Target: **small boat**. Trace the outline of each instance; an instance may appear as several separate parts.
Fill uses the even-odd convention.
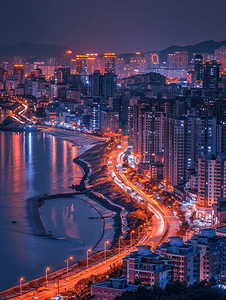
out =
[[[12,221],[13,224],[16,224],[18,222],[16,221]]]

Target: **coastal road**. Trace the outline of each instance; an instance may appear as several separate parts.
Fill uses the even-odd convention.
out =
[[[108,160],[112,162],[108,166],[108,170],[111,176],[116,176],[117,178],[116,182],[120,187],[123,183],[124,190],[132,190],[136,195],[136,199],[142,203],[153,213],[151,230],[146,232],[145,236],[142,237],[139,242],[154,247],[158,246],[170,236],[174,235],[179,226],[179,221],[169,209],[165,207],[161,207],[153,197],[148,195],[139,187],[130,181],[128,179],[123,172],[117,171],[115,168],[117,163],[119,163],[118,159],[121,160],[120,155],[118,158],[119,152],[119,148],[113,152],[113,155]],[[132,247],[106,260],[93,265],[86,269],[75,273],[69,273],[68,277],[64,279],[60,279],[59,290],[61,292],[72,289],[77,284],[79,280],[87,278],[92,275],[96,275],[107,272],[113,264],[121,263],[123,258],[131,251],[136,249]],[[39,298],[35,298],[40,300],[48,299],[58,294],[58,283],[55,281],[45,287],[41,287],[34,291],[29,292],[21,296],[19,296],[9,299],[35,299],[34,296]]]
[[[162,242],[167,241],[169,237],[174,235],[178,229],[180,224],[179,220],[169,208],[165,206],[158,203],[158,201],[153,198],[153,196],[146,194],[142,188],[138,186],[128,179],[124,172],[118,170],[117,165],[123,165],[123,154],[124,150],[119,153],[116,149],[110,159],[111,163],[108,167],[109,172],[113,178],[115,182],[129,194],[138,201],[142,204],[142,203],[153,213],[152,220],[152,230],[147,232],[147,236],[146,240],[141,240],[142,243],[156,247],[162,243]]]
[[[174,216],[173,212],[166,207],[160,205],[152,196],[148,195],[144,192],[142,188],[136,185],[132,182],[128,180],[128,179],[123,172],[115,172],[121,180],[138,195],[139,195],[143,202],[154,215],[152,217],[152,230],[148,236],[149,236],[145,243],[154,246],[152,247],[156,247],[163,242],[168,240],[168,237],[175,235],[175,234],[179,227],[180,223],[179,219]]]
[[[122,262],[123,257],[129,254],[130,250],[131,251],[136,249],[133,247],[126,250],[121,251],[120,255],[118,254],[103,261],[91,266],[88,268],[76,273],[72,271],[67,278],[60,279],[59,284],[59,292],[61,293],[69,290],[73,288],[77,284],[79,280],[87,278],[92,275],[96,275],[104,273],[108,271],[113,264],[117,265],[117,264]],[[38,289],[25,294],[24,295],[10,298],[11,299],[25,299],[29,300],[34,299],[44,300],[56,296],[58,293],[58,282],[54,281],[45,287],[41,287]],[[33,298],[37,296],[39,298]]]

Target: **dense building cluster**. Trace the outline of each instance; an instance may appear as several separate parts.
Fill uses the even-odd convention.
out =
[[[133,155],[139,171],[143,170],[146,177],[154,184],[162,184],[165,190],[173,192],[178,199],[191,204],[195,213],[190,220],[203,220],[201,225],[215,228],[225,225],[226,221],[226,47],[222,46],[213,53],[190,53],[185,50],[167,54],[167,61],[161,61],[158,51],[121,55],[106,53],[102,55],[91,53],[76,55],[69,51],[57,58],[30,58],[26,60],[17,55],[10,61],[2,61],[0,69],[0,92],[5,95],[22,96],[34,104],[37,116],[44,117],[47,124],[90,133],[121,133],[128,136],[129,145],[133,147]],[[168,244],[163,244],[159,250],[164,259],[159,261],[154,254],[147,260],[153,261],[157,259],[160,269],[165,268],[170,272],[171,264],[166,267],[166,259],[170,259],[174,264],[174,278],[190,283],[204,279],[209,276],[200,277],[200,246],[194,246],[195,240],[185,244],[180,240],[172,238]],[[182,263],[175,251],[179,251],[186,258],[189,271],[176,273],[175,264]],[[151,279],[157,280],[154,275]]]
[[[120,55],[113,53],[107,53],[100,55],[93,53],[75,55],[69,50],[60,57],[38,58],[25,59],[20,56],[14,56],[11,61],[1,61],[0,76],[0,90],[2,94],[15,95],[22,95],[35,103],[35,109],[40,116],[45,116],[46,121],[50,124],[65,126],[71,126],[76,130],[91,132],[121,132],[126,135],[140,166],[147,171],[147,175],[154,183],[164,181],[166,186],[175,192],[181,199],[190,201],[196,205],[197,211],[197,217],[203,218],[216,227],[221,226],[224,212],[224,203],[226,185],[225,181],[226,129],[226,47],[222,46],[213,53],[194,53],[191,58],[191,53],[185,50],[167,54],[167,61],[160,61],[160,55],[158,51]]]
[[[169,241],[156,248],[153,252],[149,246],[141,245],[137,247],[137,251],[132,252],[123,259],[123,277],[117,278],[113,278],[108,282],[95,283],[91,287],[91,294],[95,295],[95,299],[103,300],[104,299],[114,299],[117,295],[119,296],[126,291],[133,291],[137,289],[140,284],[149,288],[156,286],[163,288],[174,281],[178,281],[187,285],[190,285],[204,281],[208,282],[211,278],[217,280],[225,277],[226,267],[226,262],[225,258],[226,252],[226,246],[225,229],[216,233],[215,229],[203,229],[200,233],[193,236],[192,239],[183,242],[183,239],[175,236],[170,237]]]

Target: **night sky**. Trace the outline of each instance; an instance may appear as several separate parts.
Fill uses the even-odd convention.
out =
[[[140,51],[145,52],[149,50],[161,50],[172,45],[179,45],[183,46],[211,39],[218,41],[226,40],[226,24],[225,20],[226,4],[225,0],[131,0],[112,1],[104,0],[7,0],[1,0],[0,35],[0,44],[16,44],[23,41],[39,44],[43,43],[63,45],[82,53],[90,51],[100,53],[111,51],[118,54],[122,53]]]

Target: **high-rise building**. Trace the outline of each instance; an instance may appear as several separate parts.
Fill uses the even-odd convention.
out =
[[[173,270],[174,274],[174,281],[178,281],[183,282],[188,285],[192,284],[199,281],[199,259],[200,255],[197,249],[195,249],[193,245],[188,245],[183,243],[183,238],[177,237],[178,236],[173,236],[169,238],[169,242],[164,243],[156,248],[155,252],[156,252],[169,259],[171,259],[174,266]]]
[[[204,65],[203,82],[203,88],[206,89],[210,89],[215,90],[218,88],[219,76],[219,72],[220,62],[218,61],[212,60],[214,61],[206,61]]]
[[[71,50],[67,50],[64,54],[62,54],[60,61],[60,65],[61,63],[62,67],[66,68],[70,68],[70,64],[72,57],[72,52]]]
[[[88,61],[88,73],[90,76],[93,72],[94,73],[95,70],[97,70],[96,65],[96,60],[98,56],[98,54],[96,53],[90,53],[86,54]]]
[[[209,228],[207,229],[201,230],[200,234],[194,235],[191,240],[190,240],[185,244],[190,245],[188,244],[193,245],[192,244],[196,246],[199,253],[199,282],[201,282],[205,280],[208,282],[211,278],[217,280],[221,272],[221,250],[220,252],[221,245],[221,241],[222,239],[216,236],[215,229],[211,229]]]
[[[117,112],[115,112],[108,108],[102,108],[101,113],[101,131],[104,132],[118,132],[119,128],[119,113]]]
[[[226,101],[224,100],[219,100],[217,101],[216,102],[216,107],[217,125],[217,139],[216,152],[218,153],[222,153],[226,154]]]
[[[101,96],[106,99],[107,99],[115,94],[117,90],[117,75],[111,72],[108,72],[102,75],[99,70],[95,70],[94,73],[89,76],[89,92],[91,96]]]
[[[176,58],[175,53],[173,54],[168,54],[167,57],[167,65],[169,69],[176,69]]]
[[[187,149],[187,160],[185,168],[190,169],[194,169],[194,162],[198,162],[199,157],[200,158],[202,153],[207,154],[212,154],[216,153],[216,127],[217,129],[216,121],[216,117],[212,116],[193,116],[189,115],[187,119],[187,141],[186,145]]]
[[[146,62],[144,57],[143,56],[142,54],[141,56],[141,52],[135,52],[137,53],[130,58],[131,74],[132,75],[140,74],[145,73],[145,62]]]
[[[95,132],[99,131],[101,128],[101,112],[102,98],[100,97],[93,97],[93,102],[91,106],[91,110],[90,121],[89,126],[91,131]]]
[[[54,78],[55,84],[61,83],[66,84],[67,80],[67,75],[71,74],[70,73],[70,68],[59,68],[55,70],[54,71]]]
[[[117,57],[116,64],[116,73],[119,79],[128,77],[126,66],[125,62],[123,57]]]
[[[212,205],[217,203],[218,199],[221,197],[226,197],[226,155],[222,154],[215,155],[213,154],[202,154],[201,158],[199,158],[198,163],[198,206],[202,208],[212,208]]]
[[[197,80],[202,80],[203,74],[203,55],[201,54],[194,54],[194,70],[197,75]]]
[[[140,283],[148,285],[152,287],[154,286],[160,286],[161,288],[165,288],[166,284],[173,281],[173,265],[170,259],[167,259],[160,255],[152,252],[150,246],[142,245],[137,246],[137,251],[132,252],[127,256],[123,260],[123,274],[127,279],[128,282],[135,283]]]
[[[159,52],[157,51],[149,51],[145,56],[145,68],[148,69],[159,68],[160,64],[159,63]]]
[[[188,69],[188,52],[186,51],[178,51],[172,54],[168,54],[167,58],[167,62],[168,68],[173,69]]]
[[[185,116],[181,116],[173,115],[169,114],[165,119],[164,128],[164,178],[171,184],[175,186],[185,183],[185,164],[187,160],[187,150],[185,146],[187,143],[187,119]]]
[[[88,60],[88,56],[86,55],[76,55],[76,74],[84,75],[88,75],[89,64]]]
[[[140,162],[145,163],[151,163],[155,161],[155,155],[160,154],[158,153],[163,153],[164,131],[164,112],[156,112],[154,107],[151,109],[137,105],[134,105],[134,114],[133,121],[134,119],[133,130],[134,130],[133,135],[133,139],[134,151],[140,158]]]
[[[176,56],[176,63],[177,69],[188,69],[188,51],[177,51],[179,52],[175,52]]]
[[[14,67],[14,72],[16,76],[18,81],[19,81],[19,84],[22,84],[24,80],[24,68],[22,67],[25,67],[21,64],[15,64]]]
[[[131,134],[128,132],[129,120],[129,114],[131,111],[129,108],[129,104],[130,102],[128,97],[122,92],[123,93],[118,93],[117,96],[112,98],[112,105],[113,111],[118,113],[119,115],[119,119],[120,129],[122,130],[122,134],[127,135]]]
[[[193,115],[185,116],[186,115],[181,116],[168,114],[165,119],[164,128],[165,126],[164,137],[164,178],[174,186],[183,184],[185,179],[185,169],[194,169],[194,163],[198,161],[202,154],[216,154],[216,135],[217,129],[216,118],[213,116],[191,116]]]
[[[116,74],[116,57],[115,53],[105,53],[104,55],[105,69],[104,67],[105,73],[107,72],[111,72],[115,74]]]

